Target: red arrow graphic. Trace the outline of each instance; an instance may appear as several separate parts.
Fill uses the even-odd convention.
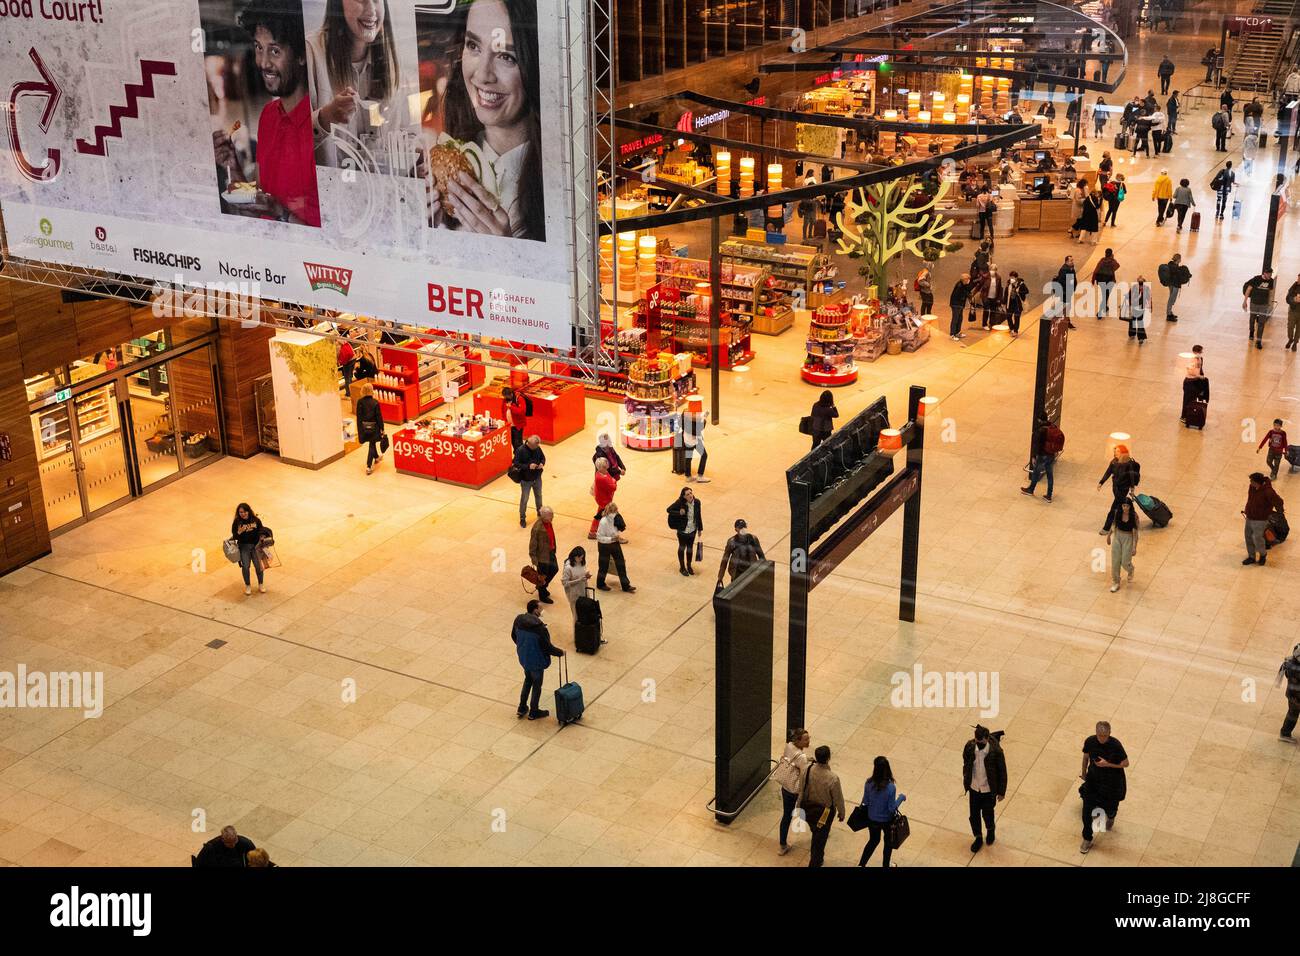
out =
[[[141,66],[142,82],[138,84],[127,84],[124,89],[125,105],[110,105],[109,110],[109,124],[94,126],[94,140],[79,139],[75,142],[78,153],[102,156],[107,155],[107,139],[122,137],[122,120],[139,118],[139,102],[143,99],[151,99],[155,97],[154,76],[175,76],[177,71],[174,62],[143,59],[139,62]]]
[[[58,173],[61,166],[61,150],[48,148],[46,161],[38,167],[29,161],[19,142],[18,121],[18,101],[22,96],[37,95],[46,96],[46,102],[39,125],[42,132],[48,132],[55,112],[62,97],[62,91],[57,82],[46,67],[34,46],[29,51],[29,56],[42,77],[41,81],[22,81],[13,85],[9,98],[8,121],[8,136],[11,154],[21,174],[29,180],[37,182],[52,180]]]

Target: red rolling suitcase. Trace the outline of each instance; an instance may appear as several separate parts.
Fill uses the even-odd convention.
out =
[[[1193,211],[1191,215],[1190,224],[1190,231],[1194,232],[1199,231],[1201,222],[1201,213],[1198,211]]]

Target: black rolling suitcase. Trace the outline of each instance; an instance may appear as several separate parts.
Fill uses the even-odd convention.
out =
[[[1185,421],[1185,426],[1189,428],[1204,429],[1207,416],[1208,402],[1197,400],[1188,408]]]
[[[1293,472],[1300,470],[1300,445],[1289,445],[1285,455],[1286,460],[1290,466],[1290,471]]]
[[[1150,518],[1155,526],[1163,528],[1168,525],[1172,518],[1172,512],[1164,502],[1157,498],[1144,494],[1136,494],[1135,499],[1139,508]]]
[[[1275,512],[1270,515],[1265,532],[1266,542],[1271,546],[1285,541],[1289,535],[1289,524],[1284,514],[1280,512]]]
[[[575,606],[575,648],[579,653],[596,654],[603,641],[603,619],[599,601],[595,599],[595,589],[588,588],[587,593],[577,599]]]
[[[1114,148],[1118,150],[1127,150],[1130,146],[1129,133],[1122,131],[1116,134],[1114,141]]]

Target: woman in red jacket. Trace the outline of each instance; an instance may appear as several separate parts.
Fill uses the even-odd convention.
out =
[[[596,501],[597,509],[589,530],[589,539],[596,539],[598,526],[607,506],[612,502],[617,488],[618,481],[611,473],[610,462],[608,458],[600,457],[595,459],[595,475],[591,491]]]
[[[527,420],[527,407],[526,400],[523,396],[519,395],[510,387],[502,388],[503,408],[503,417],[509,422],[512,449],[517,451],[519,447],[523,442],[523,435]]]

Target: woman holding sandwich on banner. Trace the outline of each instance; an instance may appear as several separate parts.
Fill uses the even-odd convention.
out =
[[[444,109],[445,125],[437,146],[430,150],[429,165],[432,176],[431,206],[434,226],[485,234],[545,241],[545,215],[542,184],[540,117],[540,78],[536,0],[471,0],[464,7]]]

